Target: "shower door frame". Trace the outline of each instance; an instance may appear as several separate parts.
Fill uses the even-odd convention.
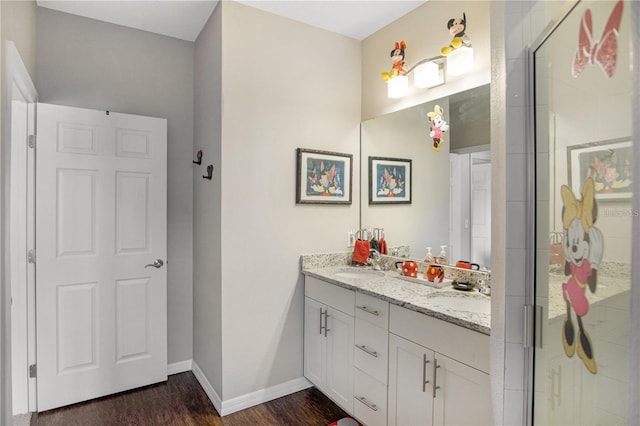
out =
[[[536,165],[535,84],[535,53],[581,2],[583,0],[576,0],[567,4],[558,17],[550,22],[528,50],[528,73],[529,119],[527,129],[526,153],[527,163],[527,226],[529,230],[527,234],[527,274],[524,341],[526,350],[525,367],[526,417],[528,425],[533,425],[534,403],[534,384],[535,350],[541,340],[542,317],[540,308],[536,306],[535,292],[536,238]],[[625,0],[625,6],[629,8],[631,15],[632,66],[634,70],[632,85],[632,146],[634,159],[640,158],[640,74],[640,8],[640,2]],[[633,402],[640,400],[640,333],[630,333],[628,377],[629,375],[627,414],[628,424],[640,424],[640,406]],[[631,324],[640,324],[640,217],[632,222],[632,249],[630,319]],[[632,209],[640,212],[640,178],[632,182]],[[633,165],[633,175],[640,176],[640,162],[635,161]]]

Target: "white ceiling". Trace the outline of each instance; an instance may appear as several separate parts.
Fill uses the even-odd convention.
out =
[[[194,42],[219,0],[36,0],[39,6],[103,21]],[[225,1],[235,1],[314,26],[361,40],[427,1],[425,0],[221,0]]]

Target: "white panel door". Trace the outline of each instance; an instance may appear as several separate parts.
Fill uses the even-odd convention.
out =
[[[166,120],[162,119],[43,104],[38,104],[36,191],[36,226],[37,380],[38,410],[41,411],[167,380],[166,266],[145,266],[166,258]]]
[[[433,362],[434,352],[398,336],[389,334],[389,377],[388,400],[388,426],[403,426],[414,425],[428,426],[432,424],[433,414]]]
[[[471,168],[471,218],[472,222],[471,237],[471,261],[479,264],[483,266],[490,266],[491,244],[491,167],[490,163],[481,163],[479,164],[473,164]]]
[[[326,386],[325,390],[328,396],[338,403],[342,408],[351,413],[353,409],[353,359],[354,337],[354,319],[353,317],[335,309],[328,307],[326,313],[325,326],[327,327],[326,334]]]
[[[491,415],[490,386],[489,375],[445,356],[436,353],[434,361],[437,367],[434,380],[437,388],[435,393],[434,408],[434,425],[465,425],[469,426],[476,425],[482,426],[491,424]]]
[[[323,312],[326,306],[308,297],[305,297],[304,343],[304,376],[319,388],[323,388],[326,366],[326,340],[323,333],[324,329],[323,322]]]

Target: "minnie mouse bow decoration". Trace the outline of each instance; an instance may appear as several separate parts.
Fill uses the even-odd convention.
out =
[[[575,79],[583,71],[587,63],[594,64],[598,64],[606,75],[611,78],[615,71],[617,56],[618,44],[617,40],[623,9],[623,1],[619,0],[614,7],[605,26],[600,42],[593,39],[591,9],[585,11],[580,24],[577,50],[574,59],[572,69],[572,75]]]

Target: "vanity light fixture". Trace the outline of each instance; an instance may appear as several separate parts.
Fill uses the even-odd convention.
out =
[[[405,96],[408,92],[408,88],[409,86],[408,81],[408,77],[405,75],[398,75],[391,79],[387,82],[388,96],[390,98],[396,99]]]
[[[473,47],[462,46],[451,51],[447,56],[447,74],[453,76],[458,76],[464,74],[473,68],[474,60]]]
[[[445,83],[444,73],[444,62],[441,57],[436,57],[423,60],[416,64],[413,69],[414,81],[414,86],[418,88],[431,88]]]

